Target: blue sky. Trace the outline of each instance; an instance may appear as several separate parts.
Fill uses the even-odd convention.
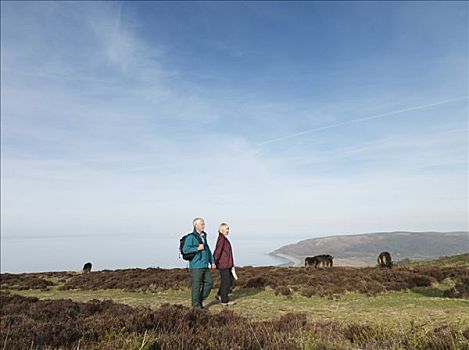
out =
[[[193,216],[205,216],[209,231],[215,233],[219,223],[226,220],[239,237],[305,236],[399,230],[468,230],[468,4],[464,2],[127,2],[1,2],[2,235],[11,237],[51,235],[131,235],[176,236],[189,229]]]

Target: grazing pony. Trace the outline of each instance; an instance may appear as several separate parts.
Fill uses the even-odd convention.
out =
[[[330,255],[317,255],[317,256],[305,258],[305,266],[308,270],[309,267],[314,267],[315,269],[321,267],[329,268],[333,266],[333,257]]]
[[[390,253],[386,251],[380,253],[377,259],[378,265],[383,268],[392,268],[392,264],[393,265]]]
[[[91,272],[92,266],[91,262],[88,262],[84,264],[83,269],[83,273],[87,273]]]

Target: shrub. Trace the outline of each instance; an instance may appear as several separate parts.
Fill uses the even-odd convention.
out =
[[[465,299],[469,298],[469,279],[468,279],[458,283],[453,287],[443,292],[443,297],[454,298],[465,298]]]
[[[276,287],[274,290],[275,295],[280,295],[278,294],[285,296],[291,296],[292,292],[293,291],[289,288],[284,286],[278,286],[280,287]]]
[[[306,296],[304,297],[309,297],[309,298],[313,296],[315,293],[315,292],[314,288],[310,287],[306,287],[301,290],[301,295]]]
[[[48,277],[45,275],[42,276],[37,274],[12,274],[6,273],[1,275],[1,289],[10,289],[25,290],[32,289],[47,290],[49,286],[55,285],[53,282],[42,277]]]

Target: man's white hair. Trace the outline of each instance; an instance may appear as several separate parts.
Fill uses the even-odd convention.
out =
[[[192,220],[194,221],[192,222],[194,227],[195,227],[196,223],[199,222],[204,222],[204,219],[200,217],[198,217]]]

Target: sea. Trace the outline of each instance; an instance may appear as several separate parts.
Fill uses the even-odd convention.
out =
[[[179,237],[175,236],[161,238],[157,237],[132,235],[87,235],[83,236],[1,237],[1,273],[9,273],[67,271],[80,271],[86,262],[91,262],[93,266],[93,271],[106,269],[113,270],[117,269],[157,267],[162,268],[185,268],[189,264],[179,256]],[[295,238],[290,235],[264,238],[251,238],[229,237],[232,244],[236,266],[274,266],[286,263],[285,259],[269,255],[272,251],[286,244],[294,243],[305,238],[301,237]],[[208,238],[212,251],[215,247],[216,237]]]

